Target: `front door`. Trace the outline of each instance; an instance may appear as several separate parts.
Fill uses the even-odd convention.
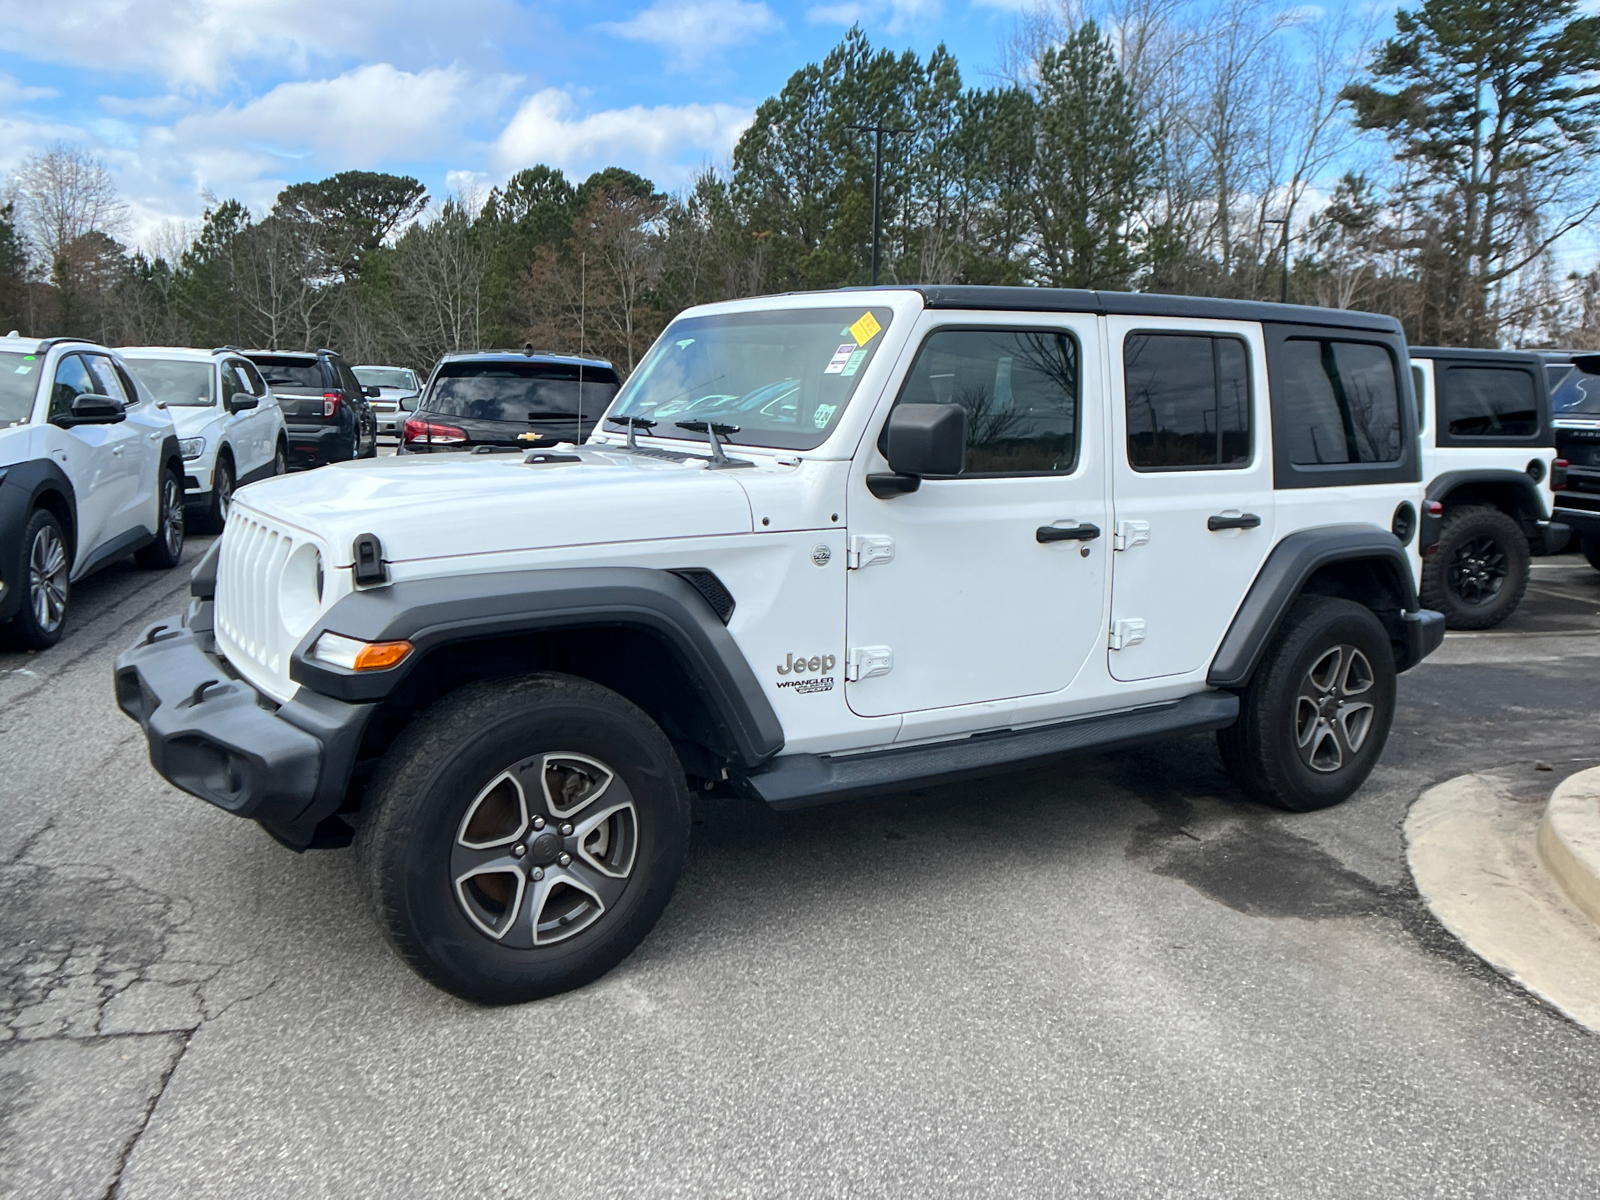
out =
[[[83,568],[102,544],[125,532],[125,511],[136,495],[139,457],[125,422],[76,426],[64,430],[52,422],[71,415],[72,403],[81,394],[102,394],[102,384],[92,376],[83,356],[68,353],[57,362],[50,395],[46,441],[51,456],[62,468],[74,490],[76,518],[76,553],[74,573]]]
[[[879,500],[868,491],[864,475],[889,469],[879,453],[860,453],[852,475],[848,524],[846,699],[857,715],[880,716],[1036,695],[1066,688],[1102,641],[1107,564],[1107,490],[1103,455],[1097,318],[1085,315],[1033,316],[933,313],[922,316],[895,402],[959,404],[967,411],[966,470],[955,478],[924,479],[917,491]]]
[[[1273,543],[1274,505],[1265,388],[1265,360],[1257,325],[1113,317],[1108,318],[1109,360],[1113,374],[1113,584],[1109,658],[1112,677],[1125,681],[1191,673],[1208,665]]]

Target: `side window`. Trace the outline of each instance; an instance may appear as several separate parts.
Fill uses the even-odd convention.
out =
[[[232,365],[242,378],[248,391],[253,395],[259,397],[265,396],[267,388],[264,380],[253,364],[245,360],[232,360]]]
[[[74,354],[63,357],[58,363],[52,388],[48,418],[53,420],[59,417],[70,416],[72,404],[78,395],[97,392],[97,386],[91,377],[85,363],[79,355]]]
[[[128,393],[112,360],[102,355],[85,355],[92,377],[96,384],[95,391],[120,402],[125,406],[137,403],[137,396]]]
[[[1124,341],[1124,361],[1128,464],[1138,470],[1177,470],[1247,466],[1252,456],[1251,410],[1252,397],[1246,344],[1237,337],[1194,334],[1131,334]]]
[[[1538,407],[1533,378],[1527,371],[1505,368],[1452,366],[1445,373],[1445,385],[1441,393],[1441,422],[1452,437],[1528,437],[1538,433]]]
[[[1412,364],[1411,370],[1417,411],[1418,425],[1419,430],[1427,429],[1426,412],[1427,403],[1426,388],[1426,377],[1421,367]]]
[[[236,363],[230,360],[225,360],[220,367],[219,372],[221,387],[220,396],[222,405],[225,409],[229,402],[234,396],[246,391],[238,373]]]
[[[349,396],[364,396],[363,386],[350,369],[342,360],[333,360],[335,364],[340,387]]]
[[[1289,338],[1283,345],[1283,419],[1274,436],[1282,438],[1295,465],[1394,462],[1401,458],[1401,421],[1398,384],[1393,360],[1385,348],[1377,344],[1321,338]]]
[[[922,344],[896,403],[960,404],[967,414],[967,456],[963,477],[1012,474],[1069,473],[1076,467],[1079,433],[1080,360],[1078,342],[1066,332],[1037,330],[967,329],[934,331]]]

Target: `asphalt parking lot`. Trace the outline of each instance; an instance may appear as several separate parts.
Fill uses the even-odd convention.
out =
[[[703,803],[687,873],[659,928],[621,969],[583,991],[509,1010],[477,1010],[421,983],[383,946],[345,853],[290,854],[255,829],[167,787],[147,765],[142,737],[112,702],[110,664],[141,626],[182,606],[188,575],[115,566],[80,586],[67,640],[46,653],[0,656],[0,1195],[90,1197],[1004,1195],[1553,1196],[1600,1195],[1600,1042],[1479,964],[1427,915],[1406,874],[1399,824],[1422,789],[1469,770],[1498,771],[1535,804],[1567,773],[1600,762],[1600,574],[1569,555],[1539,562],[1525,608],[1499,632],[1451,636],[1434,660],[1401,678],[1402,711],[1379,771],[1354,800],[1331,812],[1289,817],[1248,804],[1223,777],[1210,739],[1198,738],[869,803],[784,816],[738,801]]]

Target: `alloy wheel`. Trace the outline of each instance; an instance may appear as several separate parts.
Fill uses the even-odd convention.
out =
[[[64,542],[55,528],[47,524],[38,529],[28,554],[30,599],[36,623],[42,631],[53,634],[61,625],[67,607],[68,565]]]
[[[1457,548],[1448,570],[1448,579],[1451,590],[1462,603],[1474,606],[1491,604],[1499,594],[1508,576],[1509,570],[1506,554],[1495,538],[1485,535],[1469,539]]]
[[[215,480],[217,517],[225,524],[231,508],[234,486],[232,472],[225,467],[219,465]]]
[[[1375,674],[1366,656],[1354,646],[1343,644],[1331,648],[1318,657],[1303,677],[1296,699],[1294,716],[1296,742],[1302,761],[1319,774],[1336,772],[1360,750],[1372,728],[1377,709],[1369,697],[1375,686]]]
[[[177,480],[169,474],[164,477],[162,488],[162,506],[165,518],[162,531],[167,552],[174,560],[181,554],[185,531],[185,522],[182,493]]]
[[[560,942],[586,929],[617,904],[632,873],[639,841],[637,808],[625,783],[612,769],[590,756],[558,750],[524,758],[496,776],[469,805],[457,829],[451,852],[451,878],[456,898],[466,916],[480,932],[505,946],[530,950]]]

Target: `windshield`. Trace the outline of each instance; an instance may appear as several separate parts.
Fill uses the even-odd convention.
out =
[[[613,370],[588,366],[581,373],[577,364],[488,361],[444,363],[434,380],[422,408],[432,414],[472,419],[520,423],[557,418],[577,418],[581,413],[591,420],[604,411],[617,393],[619,382]]]
[[[194,407],[210,406],[213,402],[212,385],[213,379],[211,363],[188,360],[130,358],[125,359],[130,368],[153,394],[158,402],[171,406]]]
[[[629,381],[610,416],[640,417],[658,422],[653,436],[701,438],[674,428],[681,421],[710,421],[739,429],[723,438],[730,443],[803,450],[818,447],[834,428],[892,319],[890,308],[841,308],[753,312],[686,318],[673,323]]]
[[[1588,374],[1576,365],[1567,370],[1564,378],[1552,388],[1551,395],[1552,410],[1555,415],[1587,415],[1600,416],[1600,375]]]
[[[272,388],[285,388],[321,392],[325,386],[320,363],[316,359],[263,356],[250,356],[268,383]]]
[[[365,386],[406,390],[415,390],[414,378],[409,370],[400,368],[382,367],[356,367],[353,371],[359,382]]]
[[[0,352],[0,429],[24,423],[29,419],[38,381],[38,368],[42,360],[39,356],[11,351]]]

